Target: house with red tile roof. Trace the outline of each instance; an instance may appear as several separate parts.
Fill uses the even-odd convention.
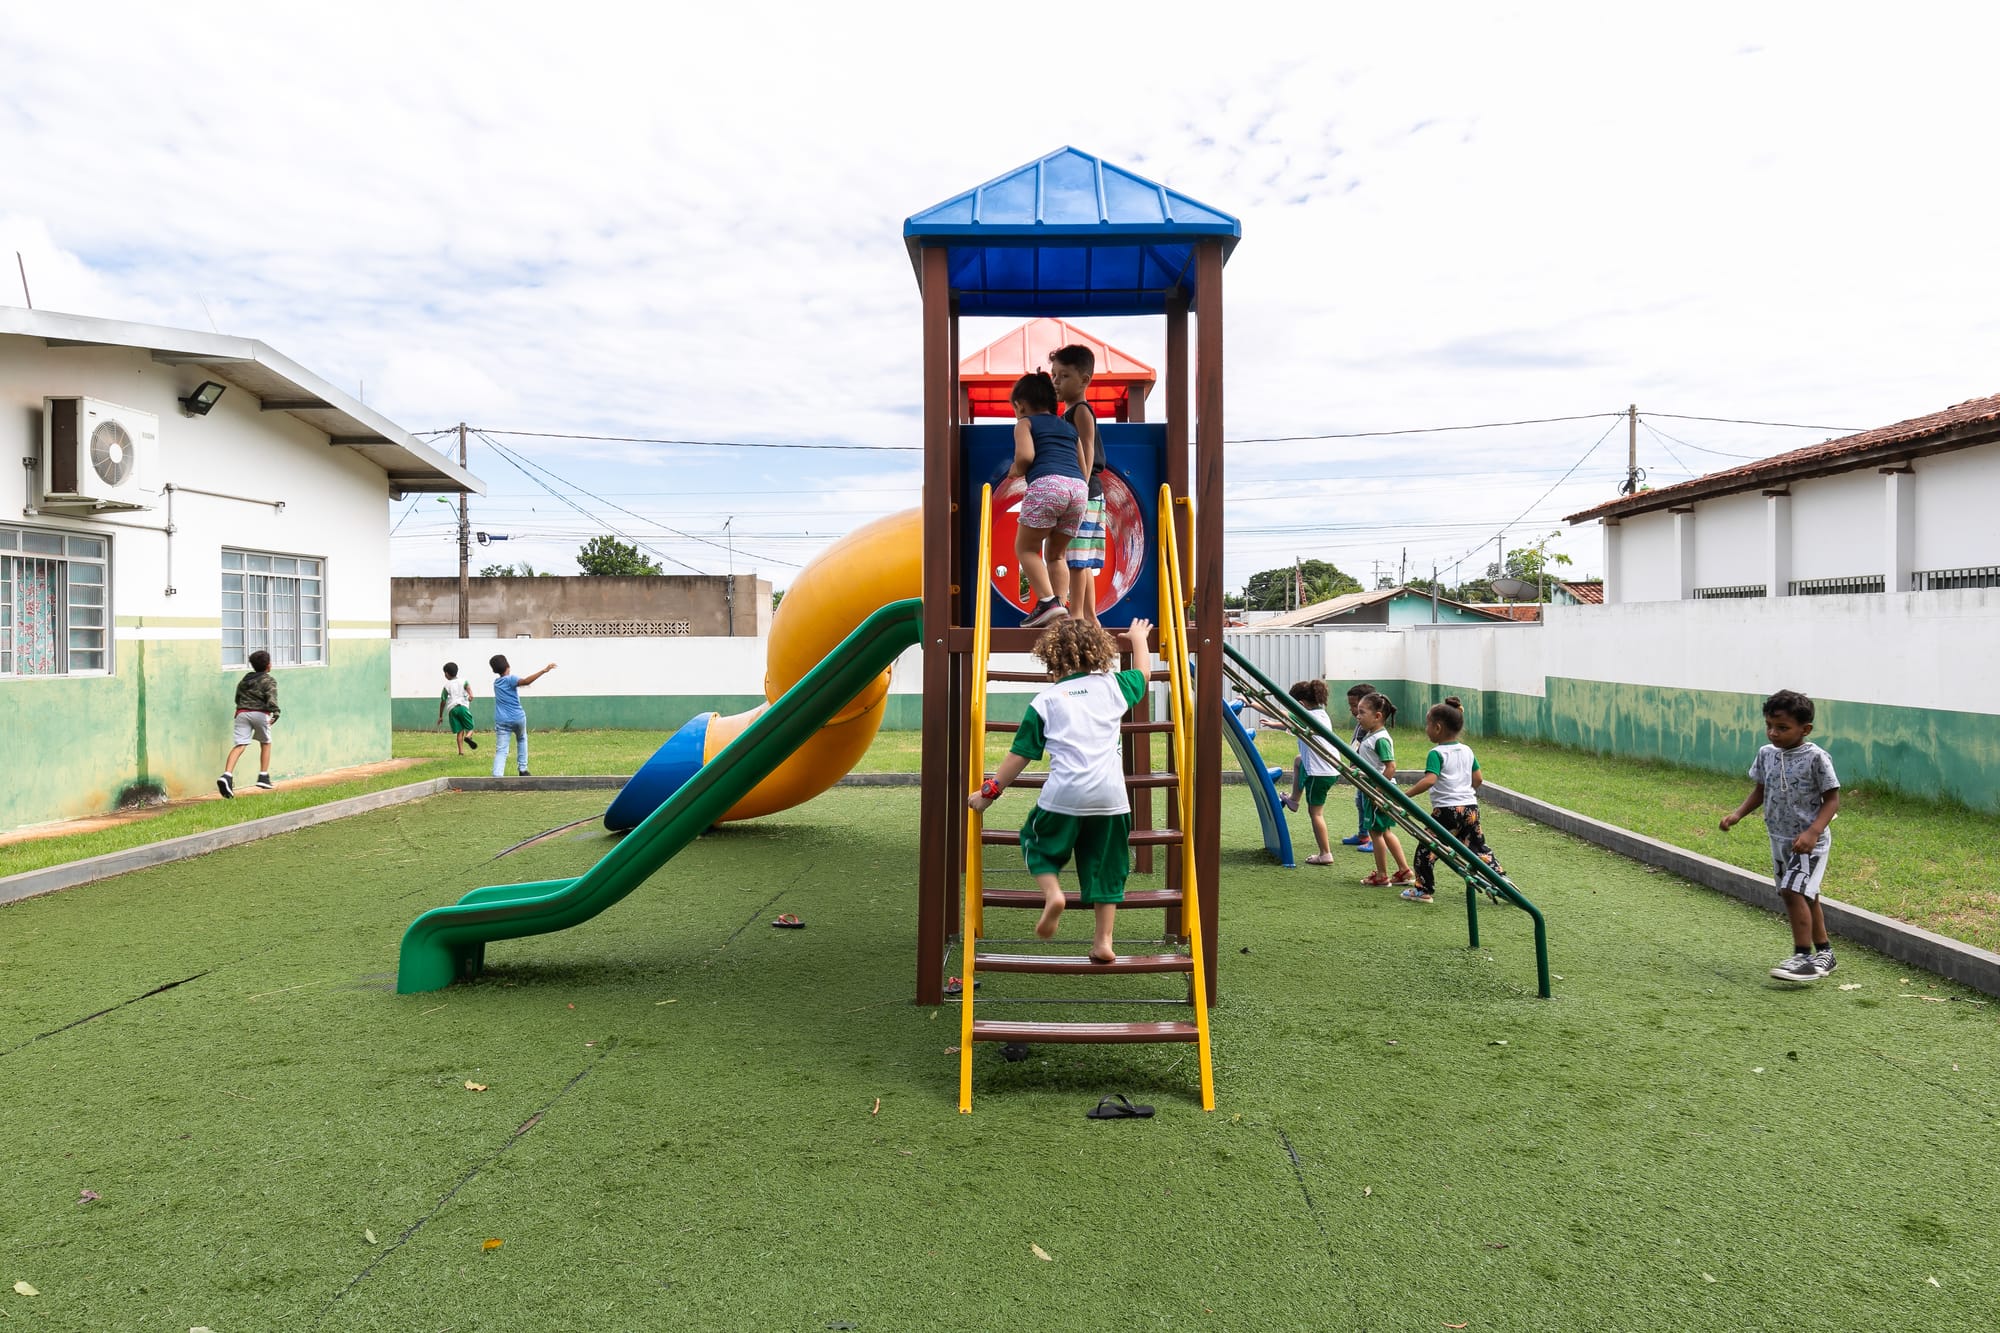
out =
[[[1569,516],[1569,523],[1599,522],[1604,532],[1604,603],[1925,591],[2000,586],[2000,525],[1994,522],[1993,505],[2000,496],[2000,394],[1657,489],[1639,491]]]

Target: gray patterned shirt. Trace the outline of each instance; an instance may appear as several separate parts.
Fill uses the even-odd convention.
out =
[[[1747,776],[1764,787],[1763,816],[1772,837],[1795,838],[1810,826],[1822,807],[1825,793],[1838,789],[1840,784],[1829,756],[1817,745],[1807,740],[1787,751],[1769,743],[1761,747]]]

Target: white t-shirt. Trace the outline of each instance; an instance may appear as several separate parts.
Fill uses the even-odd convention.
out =
[[[1332,761],[1322,754],[1322,742],[1309,743],[1304,735],[1298,735],[1297,740],[1299,760],[1308,776],[1323,777],[1337,776],[1338,770]],[[1331,734],[1333,730],[1328,713],[1323,708],[1304,710]]]
[[[1120,753],[1120,725],[1129,708],[1145,695],[1148,683],[1137,669],[1070,676],[1046,688],[1029,703],[1010,751],[1032,761],[1048,754],[1048,776],[1036,802],[1042,810],[1076,816],[1130,813]]]
[[[445,681],[441,697],[447,706],[447,710],[461,706],[469,706],[470,698],[468,681],[461,677]]]
[[[1437,780],[1430,790],[1433,808],[1450,808],[1477,805],[1477,797],[1471,775],[1479,769],[1478,761],[1470,747],[1459,741],[1432,747],[1427,756],[1426,772],[1435,775]]]
[[[1386,766],[1394,761],[1393,741],[1388,730],[1379,728],[1365,733],[1356,749],[1363,761],[1378,774],[1384,772]]]

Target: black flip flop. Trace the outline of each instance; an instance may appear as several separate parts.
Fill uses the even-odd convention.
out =
[[[805,927],[805,923],[794,915],[790,914],[783,914],[772,921],[772,927],[788,929],[801,929]]]
[[[1123,1093],[1102,1098],[1096,1107],[1086,1113],[1087,1118],[1104,1120],[1152,1118],[1155,1112],[1153,1106],[1133,1103]]]

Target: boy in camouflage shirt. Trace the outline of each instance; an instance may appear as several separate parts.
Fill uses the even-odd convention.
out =
[[[260,744],[260,769],[256,782],[258,789],[271,790],[274,786],[271,776],[271,727],[279,717],[276,682],[269,672],[270,654],[260,648],[249,655],[251,670],[240,679],[235,690],[234,742],[223,771],[217,779],[218,790],[224,799],[234,799],[233,769],[253,738]]]

